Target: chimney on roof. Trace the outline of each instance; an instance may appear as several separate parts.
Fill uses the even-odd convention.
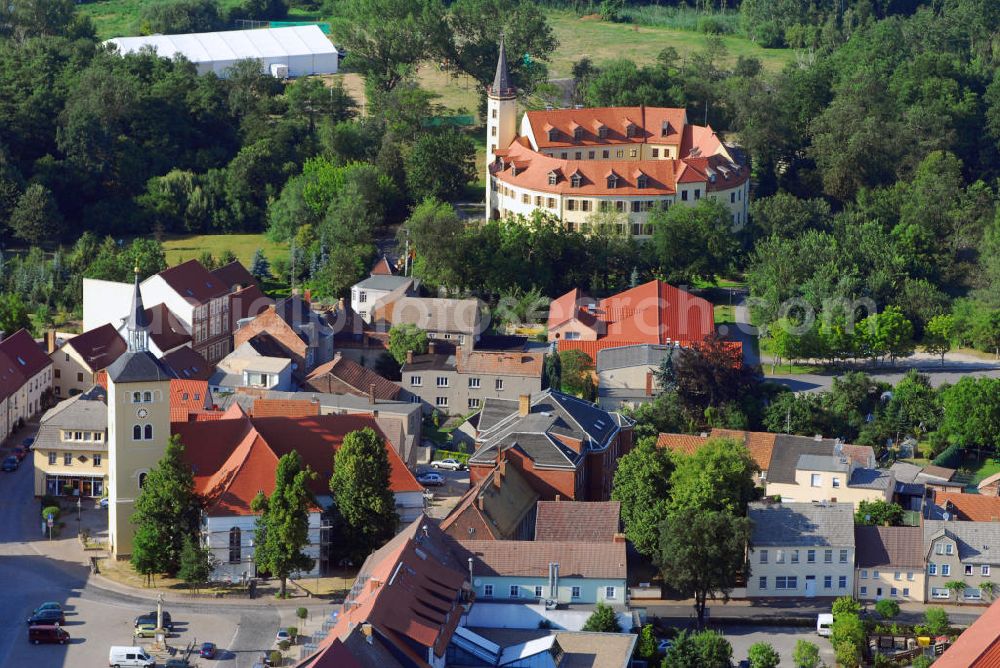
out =
[[[342,296],[338,300],[337,308],[338,312],[343,312],[345,309],[345,300]]]
[[[368,397],[370,404],[375,405],[375,390],[376,386],[374,383],[370,383],[368,390]]]
[[[518,412],[521,417],[527,416],[530,412],[531,400],[530,394],[520,394],[519,397],[519,405]]]
[[[480,496],[477,497],[476,502],[477,508],[481,511],[485,510],[484,509],[484,497],[480,495]]]
[[[306,288],[304,292],[304,301],[308,303],[311,303],[311,290],[310,288]]]
[[[499,487],[503,477],[507,476],[506,475],[507,460],[504,459],[499,462],[498,467],[498,473],[495,477],[495,482],[497,487]]]
[[[626,537],[624,533],[616,532],[613,536],[613,543],[622,543],[626,542]]]
[[[646,375],[645,388],[645,392],[646,396],[653,396],[653,374],[651,371],[647,371]]]
[[[47,329],[45,335],[46,345],[46,349],[48,354],[52,354],[56,349],[56,333],[55,329]]]
[[[815,434],[814,437],[814,441],[819,442],[821,442],[823,438],[822,435],[823,434]]]
[[[414,355],[412,350],[408,350],[406,354],[406,364],[412,364],[413,362],[413,357]]]
[[[561,501],[561,494],[556,494],[554,499],[556,503]]]
[[[431,354],[435,354],[436,350],[436,345],[434,341],[433,340],[428,342],[428,353]]]

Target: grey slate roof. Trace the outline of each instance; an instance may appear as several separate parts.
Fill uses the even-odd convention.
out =
[[[90,451],[107,449],[107,441],[78,443],[62,441],[60,432],[65,430],[101,431],[107,433],[107,417],[106,392],[101,386],[95,386],[85,392],[63,401],[45,412],[41,419],[34,449],[49,449],[72,450],[77,449]]]
[[[405,285],[413,283],[413,279],[408,277],[392,275],[373,275],[352,286],[358,288],[385,291],[392,291]]]
[[[751,503],[748,512],[752,525],[751,543],[755,548],[773,546],[807,546],[854,547],[854,507],[852,503]]]
[[[964,563],[979,564],[1000,564],[1000,522],[986,522],[925,520],[923,528],[924,546],[924,555],[930,550],[935,539],[946,534],[956,540],[959,559]]]
[[[795,476],[796,466],[803,455],[819,455],[832,456],[836,445],[836,439],[822,439],[818,441],[810,437],[782,434],[775,436],[775,442],[768,470],[767,483],[776,483],[795,484]]]
[[[897,527],[865,526],[855,526],[856,567],[865,568],[892,566],[922,570],[924,566],[922,528],[918,527],[901,526]]]
[[[532,397],[529,415],[523,416],[518,415],[518,401],[498,402],[489,399],[485,402],[479,425],[478,449],[469,461],[476,463],[489,463],[495,461],[499,451],[516,445],[538,464],[553,466],[575,466],[582,456],[557,441],[556,436],[582,441],[584,451],[601,451],[607,447],[620,427],[632,424],[627,419],[615,413],[607,412],[588,402],[551,390],[547,390]]]
[[[849,487],[880,490],[888,490],[891,484],[893,491],[895,487],[893,478],[889,471],[881,469],[871,469],[859,468],[854,470],[848,483]]]
[[[501,94],[510,91],[511,87],[507,63],[505,45],[503,39],[501,39],[499,50],[499,56],[492,88],[492,93]]]
[[[849,468],[848,464],[830,455],[805,454],[800,456],[796,467],[801,470],[805,470],[835,472],[847,472]]]
[[[646,367],[657,367],[663,359],[672,353],[674,347],[665,345],[644,344],[601,349],[597,353],[595,367],[598,373],[605,371],[622,368],[628,368],[641,366]]]
[[[114,383],[146,382],[168,380],[174,377],[173,372],[164,364],[148,351],[137,352],[129,351],[122,355],[106,369],[109,377]]]

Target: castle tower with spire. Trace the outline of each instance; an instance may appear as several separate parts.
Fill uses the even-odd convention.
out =
[[[150,323],[143,305],[139,281],[139,271],[136,267],[132,303],[126,325],[128,350],[107,368],[109,501],[109,536],[112,554],[116,559],[130,556],[135,528],[130,522],[135,502],[144,483],[146,475],[163,457],[170,434],[169,390],[172,373],[148,349]]]
[[[506,149],[516,137],[516,92],[509,75],[504,41],[501,37],[496,74],[492,85],[487,87],[487,121],[486,180],[487,184],[486,195],[486,217],[491,218],[497,206],[494,201],[495,195],[489,187],[489,166],[494,163],[496,149]]]

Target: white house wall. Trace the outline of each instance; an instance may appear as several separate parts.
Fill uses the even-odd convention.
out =
[[[83,278],[83,331],[88,331],[110,323],[116,328],[127,315],[131,299],[133,287],[131,284],[95,279]]]

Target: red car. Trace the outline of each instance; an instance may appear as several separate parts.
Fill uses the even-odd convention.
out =
[[[199,653],[199,657],[211,659],[216,656],[217,648],[215,644],[210,642],[206,642],[201,645]]]
[[[12,455],[13,454],[21,462],[27,455],[27,451],[23,446],[18,446],[14,448]]]

